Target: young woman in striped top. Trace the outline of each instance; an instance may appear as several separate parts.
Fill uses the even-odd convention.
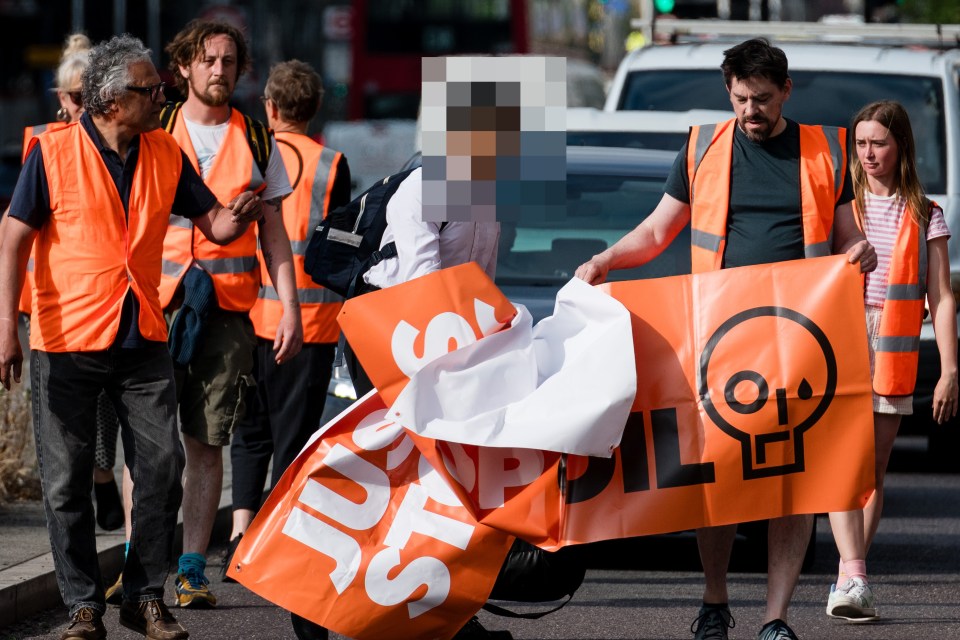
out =
[[[869,242],[876,248],[878,263],[876,270],[865,275],[865,305],[874,393],[875,456],[876,492],[863,510],[830,514],[830,522],[841,558],[837,583],[831,587],[826,612],[830,616],[860,622],[878,617],[874,593],[867,582],[865,560],[879,522],[883,503],[883,480],[902,415],[912,414],[912,394],[916,379],[919,335],[925,288],[941,363],[941,375],[933,396],[933,418],[941,424],[956,415],[958,397],[956,304],[951,289],[947,242],[950,235],[941,208],[925,197],[917,175],[913,135],[908,115],[899,102],[881,101],[868,104],[855,116],[852,129],[856,155],[851,167],[857,219]]]

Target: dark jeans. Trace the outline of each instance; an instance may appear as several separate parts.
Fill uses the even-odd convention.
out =
[[[235,427],[231,447],[233,508],[259,511],[271,455],[273,459],[271,487],[275,485],[310,437],[319,428],[331,376],[336,344],[305,344],[299,354],[285,364],[277,365],[274,358],[273,341],[258,339],[254,360],[254,376],[257,384],[246,391],[247,411]]]
[[[175,526],[182,495],[181,476],[185,459],[176,424],[176,400],[172,364],[165,342],[142,348],[86,352],[50,353],[33,350],[31,363],[35,436],[48,529],[59,588],[72,616],[82,606],[105,612],[104,589],[96,551],[94,511],[91,498],[96,436],[97,397],[105,390],[119,417],[126,466],[130,469],[134,484],[131,541],[123,572],[124,598],[137,602],[160,598],[171,563]]]

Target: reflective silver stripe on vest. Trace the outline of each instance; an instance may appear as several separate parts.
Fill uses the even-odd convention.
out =
[[[918,300],[922,298],[921,287],[917,284],[888,284],[886,296],[886,300],[898,300],[903,301]]]
[[[691,245],[716,253],[719,250],[724,237],[696,229],[691,229]]]
[[[231,274],[246,273],[258,268],[259,264],[256,257],[236,257],[201,260],[197,260],[198,264],[205,270],[212,275]]]
[[[179,277],[186,267],[187,266],[164,259],[162,261],[162,274],[171,277]]]
[[[302,303],[336,303],[343,302],[344,298],[330,290],[323,288],[297,289],[299,301]],[[275,288],[271,286],[262,285],[257,296],[261,299],[279,301],[278,293]]]
[[[688,175],[689,192],[688,196],[692,205],[693,199],[693,187],[694,177],[704,156],[712,141],[716,130],[716,124],[707,124],[699,127],[695,148],[694,175]]]
[[[843,155],[840,140],[839,127],[822,126],[821,128],[825,136],[831,155],[834,171],[834,183],[835,193],[839,193],[846,166],[843,159]]]
[[[28,272],[33,272],[34,270],[34,261],[32,257],[28,259],[26,270]]]
[[[927,228],[928,225],[922,224],[918,234],[919,276],[920,295],[918,297],[922,299],[927,294],[927,278],[926,278],[928,267],[928,250],[926,238]]]
[[[43,124],[37,125],[33,127],[32,135],[35,136],[46,131],[49,125],[45,123]]]
[[[336,156],[336,152],[325,147],[320,155],[314,175],[309,218],[308,232],[312,232],[320,223],[324,215],[325,198],[334,178],[333,171],[333,162]]]
[[[880,352],[899,353],[906,353],[918,351],[920,340],[919,336],[880,336],[877,343],[876,351]]]
[[[191,220],[180,215],[175,214],[171,213],[169,217],[169,225],[172,226],[187,229],[193,229],[193,224]]]
[[[305,255],[305,252],[309,243],[309,240],[293,240],[290,242],[293,255]],[[310,228],[310,233],[317,227],[313,224]]]
[[[805,245],[804,250],[805,258],[811,258],[828,256],[832,254],[831,250],[832,242],[826,241],[827,242],[814,243],[809,245]]]

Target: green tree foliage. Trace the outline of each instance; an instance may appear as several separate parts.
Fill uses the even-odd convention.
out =
[[[955,0],[899,0],[900,9],[905,22],[920,23],[960,24],[960,4]]]

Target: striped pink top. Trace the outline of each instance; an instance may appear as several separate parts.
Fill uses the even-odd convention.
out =
[[[866,274],[865,304],[882,307],[886,298],[886,288],[892,252],[902,217],[906,209],[906,201],[897,195],[885,197],[865,192],[865,235],[876,251],[878,259],[878,267],[872,272]],[[944,219],[942,209],[934,207],[927,231],[927,240],[951,235]]]

